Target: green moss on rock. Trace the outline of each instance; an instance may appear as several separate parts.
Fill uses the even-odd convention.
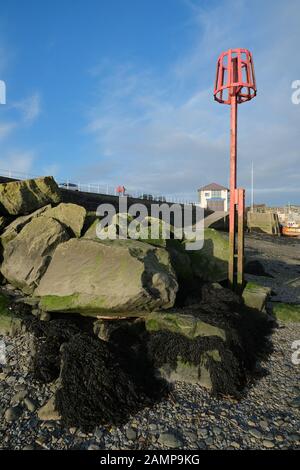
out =
[[[277,303],[273,305],[273,314],[275,315],[276,319],[280,320],[284,322],[300,322],[300,305],[291,304],[285,303]]]
[[[191,339],[195,339],[198,336],[216,336],[225,341],[226,337],[225,331],[220,328],[214,326],[204,322],[190,315],[183,315],[172,313],[165,314],[165,313],[154,312],[145,318],[146,329],[150,332],[162,330],[167,330],[175,333],[179,333]]]
[[[201,250],[188,250],[186,251],[190,258],[194,275],[202,280],[214,282],[219,282],[227,279],[228,275],[228,255],[229,251],[228,238],[227,236],[214,229],[208,228],[204,230],[204,243]]]

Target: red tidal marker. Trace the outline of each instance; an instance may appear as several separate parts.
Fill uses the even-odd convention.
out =
[[[229,253],[228,276],[231,287],[235,288],[236,284],[241,287],[244,281],[244,219],[245,189],[237,189],[237,105],[250,100],[255,97],[257,93],[252,54],[246,49],[230,49],[220,55],[218,59],[215,85],[214,92],[214,99],[220,103],[231,105],[230,124],[230,200],[229,223]],[[236,241],[236,232],[238,236]]]

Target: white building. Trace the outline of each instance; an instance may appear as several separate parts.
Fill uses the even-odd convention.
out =
[[[223,211],[227,212],[228,210],[229,193],[229,189],[225,187],[215,183],[210,184],[205,186],[198,189],[200,207],[210,210],[215,211]]]

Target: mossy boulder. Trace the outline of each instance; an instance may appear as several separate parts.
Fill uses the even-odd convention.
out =
[[[208,364],[211,359],[216,362],[221,362],[221,358],[218,350],[210,350],[203,353],[198,363],[196,364],[183,358],[179,354],[175,365],[165,364],[158,369],[161,376],[170,382],[176,382],[178,381],[188,383],[197,384],[210,390],[213,388],[213,382]]]
[[[43,215],[57,220],[64,225],[67,226],[76,237],[80,237],[83,226],[85,221],[86,213],[86,209],[79,205],[71,203],[60,203],[59,205],[46,211]]]
[[[281,303],[273,303],[273,313],[278,320],[285,322],[299,322],[300,324],[300,305],[295,304]]]
[[[67,230],[61,223],[54,219],[40,216],[35,218],[28,223],[14,239],[5,245],[3,253],[3,262],[1,268],[1,272],[6,279],[14,286],[20,288],[25,294],[31,294],[38,284],[45,272],[51,259],[52,254],[60,243],[69,239],[69,235]]]
[[[174,228],[170,225],[158,219],[151,217],[146,217],[139,225],[138,229],[140,234],[136,240],[158,247],[164,248],[168,251],[173,268],[175,270],[177,278],[180,284],[191,282],[193,278],[193,273],[191,265],[191,261],[186,251],[184,246],[179,239],[164,239],[165,234],[174,233]],[[98,233],[101,233],[108,238],[110,236],[121,235],[130,238],[130,224],[133,220],[133,217],[126,213],[121,213],[114,216],[113,215],[112,222],[108,227],[100,229],[98,228]],[[97,226],[99,222],[99,219],[95,219],[85,233],[83,238],[95,240],[99,240],[97,233]],[[151,238],[151,231],[153,229],[153,235],[158,232],[160,238]]]
[[[0,335],[13,335],[19,331],[21,327],[21,318],[12,311],[9,307],[9,300],[6,295],[0,292]]]
[[[172,268],[168,251],[133,240],[94,240],[82,238],[83,239],[72,239],[58,246],[47,270],[34,294],[36,297],[40,297],[40,307],[46,311],[76,312],[90,316],[113,315],[141,316],[141,312],[150,311],[160,308],[168,308],[174,305],[178,286],[175,273]]]
[[[194,276],[205,281],[218,282],[228,279],[228,264],[229,248],[228,237],[224,234],[214,229],[208,228],[204,230],[204,242],[202,250],[186,250],[190,258]]]
[[[130,223],[134,218],[127,213],[118,213],[113,215],[110,222],[107,226],[103,227],[100,226],[100,219],[95,220],[94,222],[86,233],[84,238],[97,239],[111,239],[111,240],[119,238],[123,239],[130,238],[128,235],[128,228]]]
[[[248,282],[245,287],[242,294],[243,299],[246,306],[261,311],[265,310],[266,303],[271,293],[271,288],[259,285],[253,282]]]
[[[36,217],[40,216],[42,214],[47,210],[51,208],[51,204],[48,205],[38,209],[29,215],[17,217],[14,221],[9,224],[4,231],[1,236],[1,242],[3,247],[9,242],[13,240],[17,235],[25,226],[27,224],[33,219]]]
[[[191,315],[171,313],[158,313],[154,312],[145,318],[145,324],[147,331],[152,332],[162,330],[166,330],[183,335],[190,339],[193,339],[199,336],[216,336],[225,341],[226,339],[226,332],[222,329],[207,323]]]
[[[26,215],[48,204],[57,204],[60,202],[61,198],[59,189],[53,177],[48,176],[39,178],[0,184],[0,214],[4,215],[8,214],[13,215]]]

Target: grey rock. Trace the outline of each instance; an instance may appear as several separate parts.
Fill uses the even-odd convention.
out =
[[[240,444],[237,442],[234,441],[230,443],[230,447],[231,446],[236,449],[240,449]]]
[[[249,431],[249,435],[250,434],[257,439],[258,439],[262,438],[262,434],[259,430],[255,429],[250,429]]]
[[[100,450],[100,447],[98,445],[94,444],[90,444],[87,449],[88,450]]]
[[[35,401],[28,397],[27,396],[24,400],[24,404],[30,412],[34,412],[35,411],[37,407],[37,403]]]
[[[9,408],[5,411],[4,417],[7,422],[12,422],[18,420],[22,414],[22,408],[21,408],[18,406],[14,406]]]
[[[186,438],[193,443],[197,441],[198,437],[196,433],[192,431],[187,431],[184,433]]]
[[[262,420],[260,421],[259,422],[260,427],[264,430],[264,431],[269,429],[269,426],[267,421],[263,420]]]
[[[16,405],[22,402],[24,402],[23,401],[27,394],[27,392],[26,390],[23,390],[19,391],[12,397],[11,402],[12,405]]]
[[[171,432],[161,433],[158,439],[158,442],[168,448],[179,448],[183,446],[182,440],[176,435],[173,433]]]
[[[51,319],[51,314],[49,312],[41,311],[40,315],[39,317],[41,321],[50,321]]]
[[[267,448],[273,448],[275,446],[274,442],[273,442],[269,440],[264,439],[262,442],[262,445]]]
[[[135,430],[132,428],[128,428],[126,431],[126,436],[128,440],[135,440],[137,438],[137,434],[136,430]]]

